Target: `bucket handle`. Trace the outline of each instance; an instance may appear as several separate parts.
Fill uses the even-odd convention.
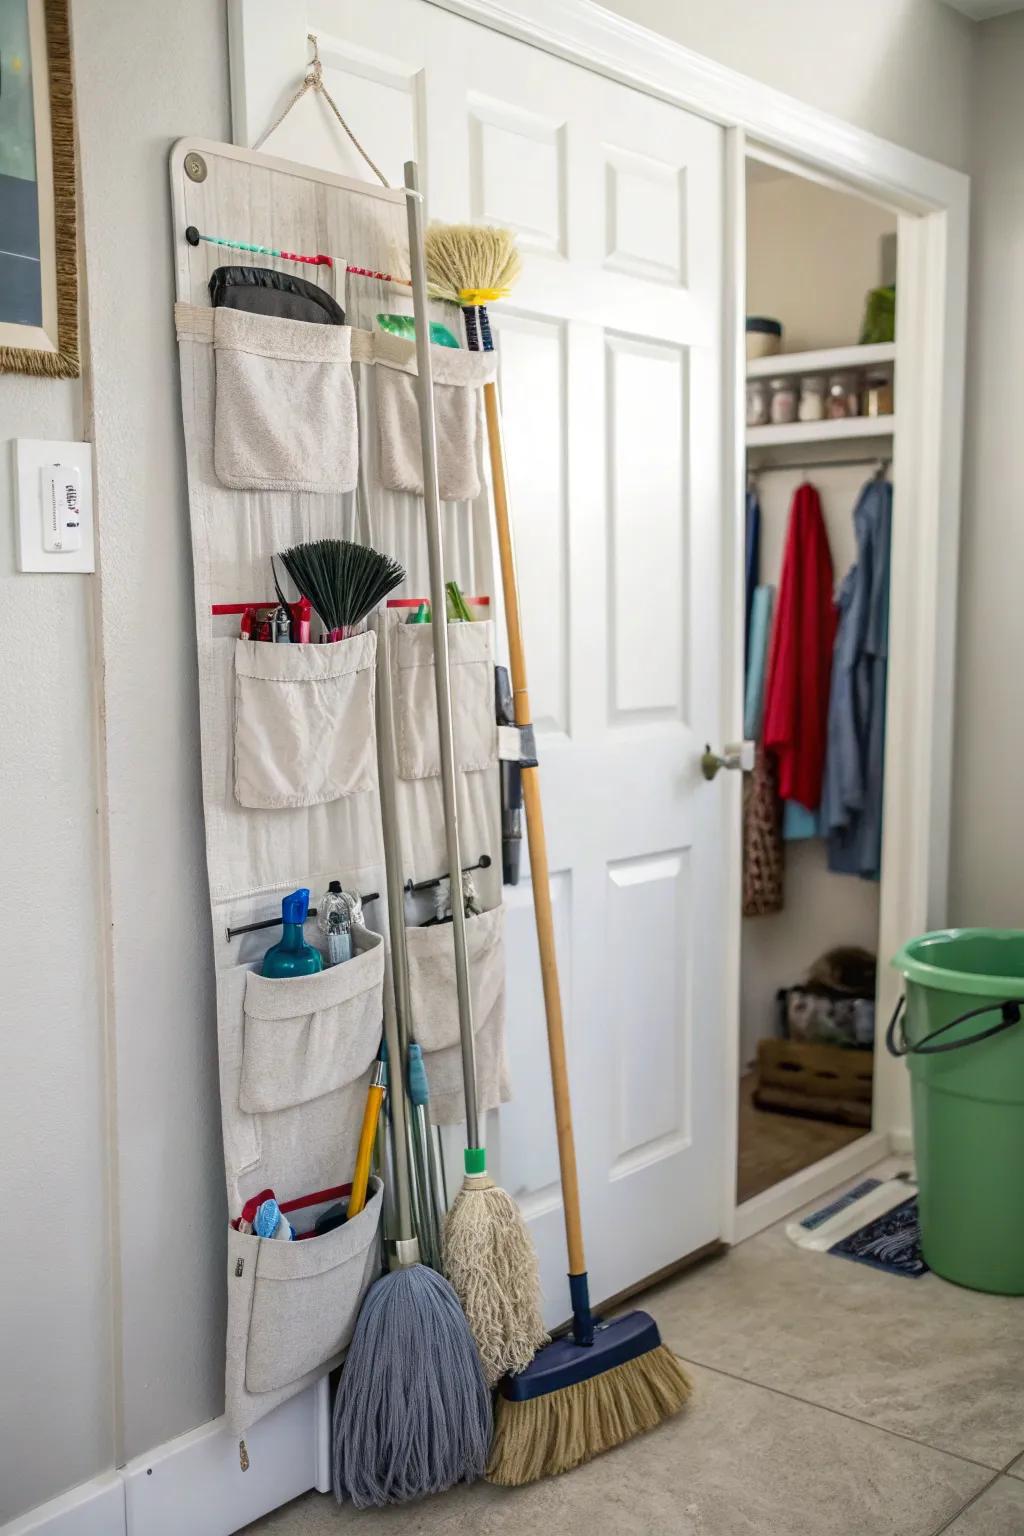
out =
[[[907,1040],[903,1015],[906,1007],[906,995],[901,995],[886,1031],[886,1045],[889,1053],[895,1057],[914,1055],[931,1055],[954,1051],[973,1045],[1002,1033],[1021,1022],[1024,998],[1008,999],[1002,1002],[992,1002],[964,1013],[942,1025],[919,1041],[912,1044]],[[936,1044],[932,1043],[957,1025],[999,1010],[1001,1017],[999,1022],[967,1038]]]

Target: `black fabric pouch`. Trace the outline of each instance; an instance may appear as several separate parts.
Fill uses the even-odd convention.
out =
[[[223,306],[285,318],[323,324],[344,325],[345,311],[332,296],[312,282],[277,270],[250,266],[226,266],[215,269],[209,281],[209,290],[213,307]]]

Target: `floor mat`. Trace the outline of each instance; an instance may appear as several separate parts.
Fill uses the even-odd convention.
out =
[[[913,1195],[898,1206],[833,1245],[827,1251],[831,1254],[851,1259],[875,1268],[917,1279],[929,1271],[923,1256],[921,1246],[917,1196]]]

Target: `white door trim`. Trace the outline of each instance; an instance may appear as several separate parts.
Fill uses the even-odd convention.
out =
[[[732,131],[729,155],[743,159],[743,138],[901,210],[899,284],[914,302],[901,306],[897,410],[900,419],[897,474],[901,511],[894,530],[889,722],[886,768],[885,868],[881,894],[880,956],[884,959],[909,934],[942,924],[946,915],[951,779],[952,722],[967,293],[969,177],[863,131],[726,67],[586,0],[424,0],[434,5],[711,119]],[[266,19],[297,42],[296,77],[306,61],[298,0],[229,0],[235,142],[250,144],[270,119],[269,104],[244,87],[242,9],[266,12]],[[874,1130],[905,1140],[909,1124],[908,1092],[901,1066],[876,1052]],[[739,519],[742,479],[736,484],[737,453],[744,429],[736,367],[725,385],[736,429],[724,445],[723,486]],[[729,935],[726,954],[738,954],[740,911],[738,863],[730,851],[730,913],[737,932]],[[732,1169],[723,1192],[723,1237],[733,1236],[736,1210]],[[735,1120],[738,1080],[732,1059],[722,1105],[727,1119]],[[743,200],[732,172],[734,218],[726,230],[727,248],[737,248],[736,210]],[[740,728],[741,703],[732,686],[722,714]],[[885,972],[879,993],[883,1016],[897,989]],[[722,1023],[730,1042],[738,1033],[738,1000]]]

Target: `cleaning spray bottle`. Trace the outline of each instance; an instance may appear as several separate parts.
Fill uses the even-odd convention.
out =
[[[310,891],[302,887],[285,897],[282,904],[283,933],[281,940],[266,952],[262,966],[262,976],[274,978],[288,978],[311,974],[323,970],[323,958],[319,951],[304,940],[303,926],[308,913]]]
[[[326,939],[328,955],[328,965],[332,966],[350,959],[354,953],[353,926],[364,926],[362,915],[362,905],[358,896],[344,890],[339,880],[330,880],[328,889],[320,899],[317,909],[317,922]]]

